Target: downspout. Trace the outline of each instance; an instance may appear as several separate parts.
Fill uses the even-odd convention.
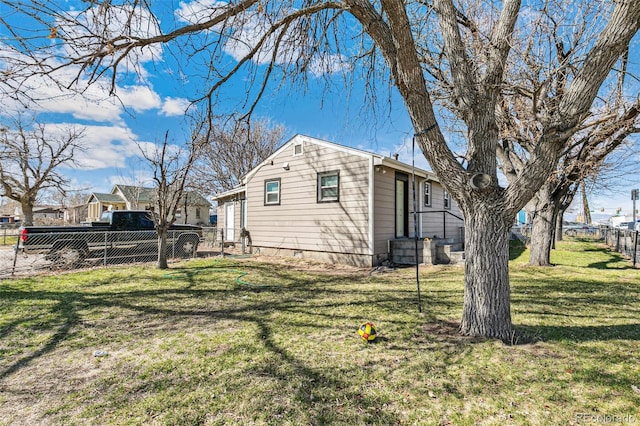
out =
[[[374,157],[375,156],[371,155],[369,161],[369,183],[368,206],[368,219],[369,249],[369,253],[373,263],[375,252],[374,244],[375,246],[374,233],[375,230],[374,225],[374,210],[375,206],[374,202],[375,188],[374,182],[375,178],[375,172]]]

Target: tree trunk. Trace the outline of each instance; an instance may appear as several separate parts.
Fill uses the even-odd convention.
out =
[[[513,332],[510,311],[510,288],[508,268],[508,254],[509,232],[513,219],[503,217],[494,213],[498,210],[485,206],[464,212],[465,220],[465,285],[463,315],[461,325],[461,333],[465,335],[497,338],[509,343],[513,340]]]
[[[542,207],[539,207],[534,216],[532,226],[530,249],[530,260],[529,264],[533,266],[551,266],[550,257],[553,241],[553,237],[556,224],[556,218],[557,214],[552,204],[545,203]]]
[[[32,226],[33,224],[33,206],[31,202],[27,201],[21,201],[22,217],[22,225],[25,226]]]
[[[583,217],[584,223],[588,224],[592,224],[592,219],[590,213],[590,209],[587,196],[586,190],[586,186],[585,182],[582,182],[581,186],[581,190],[583,209]]]
[[[564,210],[559,211],[556,216],[555,235],[555,241],[562,241],[563,239],[563,224]],[[555,249],[555,244],[554,247]]]
[[[168,231],[166,229],[158,230],[158,252],[157,265],[158,269],[168,269],[167,254],[167,235]]]

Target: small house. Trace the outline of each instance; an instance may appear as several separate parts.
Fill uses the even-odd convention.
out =
[[[222,228],[225,241],[237,241],[241,235],[247,237],[253,253],[284,255],[318,259],[323,261],[364,266],[375,266],[392,257],[395,263],[415,263],[414,235],[420,239],[419,262],[435,263],[437,241],[460,245],[463,241],[464,222],[459,208],[432,172],[417,169],[396,159],[298,134],[287,142],[245,176],[242,185],[213,197],[218,203],[218,226]],[[415,210],[412,204],[415,181]]]

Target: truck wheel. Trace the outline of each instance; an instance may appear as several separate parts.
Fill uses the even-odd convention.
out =
[[[57,249],[50,257],[56,267],[63,269],[70,269],[79,266],[86,257],[86,252],[82,249],[78,247],[69,246],[65,246]]]
[[[176,253],[178,257],[194,257],[198,247],[199,241],[198,237],[190,236],[184,237],[179,237],[176,247]]]

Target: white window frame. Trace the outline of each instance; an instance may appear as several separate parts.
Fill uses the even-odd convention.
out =
[[[266,179],[264,185],[264,206],[271,205],[280,205],[281,195],[281,178],[275,178],[273,179]],[[268,187],[270,183],[277,183],[278,187],[277,186],[277,191],[268,191]],[[277,201],[269,201],[269,195],[275,194],[273,193],[277,194]]]
[[[338,169],[333,171],[321,172],[317,174],[317,203],[340,202],[340,174]],[[335,186],[336,190],[336,195],[331,197],[323,197],[323,189],[333,188],[333,186],[322,186],[322,178],[329,176],[336,176],[337,182]]]
[[[431,207],[432,205],[432,184],[429,180],[424,182],[423,193],[423,206],[426,207]]]
[[[443,195],[443,201],[444,209],[450,210],[451,208],[451,197],[448,191],[444,190]]]
[[[303,155],[304,151],[304,146],[303,142],[298,142],[300,143],[294,143],[293,146],[293,156],[299,156]],[[300,152],[297,153],[296,151],[297,147],[300,147]]]

